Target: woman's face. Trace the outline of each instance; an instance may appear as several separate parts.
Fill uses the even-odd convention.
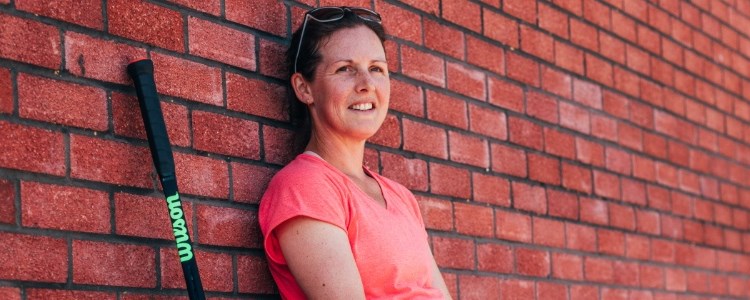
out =
[[[313,82],[309,83],[310,93],[303,103],[308,101],[315,135],[330,138],[334,137],[359,141],[363,141],[375,134],[385,119],[388,109],[390,93],[390,84],[386,58],[381,42],[375,33],[364,25],[353,28],[342,29],[332,34],[328,39],[324,40],[319,51],[322,58],[320,64],[316,69]]]

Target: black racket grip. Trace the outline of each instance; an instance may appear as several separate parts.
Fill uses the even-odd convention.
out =
[[[146,131],[151,154],[159,176],[162,179],[175,177],[174,159],[165,125],[161,108],[157,93],[153,75],[153,62],[149,59],[144,59],[128,64],[127,71],[134,83],[139,104]]]

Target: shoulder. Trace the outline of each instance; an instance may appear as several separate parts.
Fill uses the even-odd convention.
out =
[[[323,163],[316,158],[306,155],[298,155],[295,159],[275,174],[269,183],[267,190],[284,189],[294,189],[320,187],[320,185],[336,185],[341,181],[340,176]]]

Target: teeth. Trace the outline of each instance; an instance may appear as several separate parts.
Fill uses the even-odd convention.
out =
[[[351,106],[351,109],[360,110],[369,110],[373,108],[373,107],[372,103],[365,103],[363,104],[359,104]]]

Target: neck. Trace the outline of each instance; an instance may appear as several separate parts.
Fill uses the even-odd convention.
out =
[[[313,130],[309,144],[304,150],[314,152],[327,162],[335,167],[344,174],[354,178],[363,178],[367,176],[362,167],[363,163],[365,141],[355,142],[347,142],[343,140],[329,137],[320,139]]]

